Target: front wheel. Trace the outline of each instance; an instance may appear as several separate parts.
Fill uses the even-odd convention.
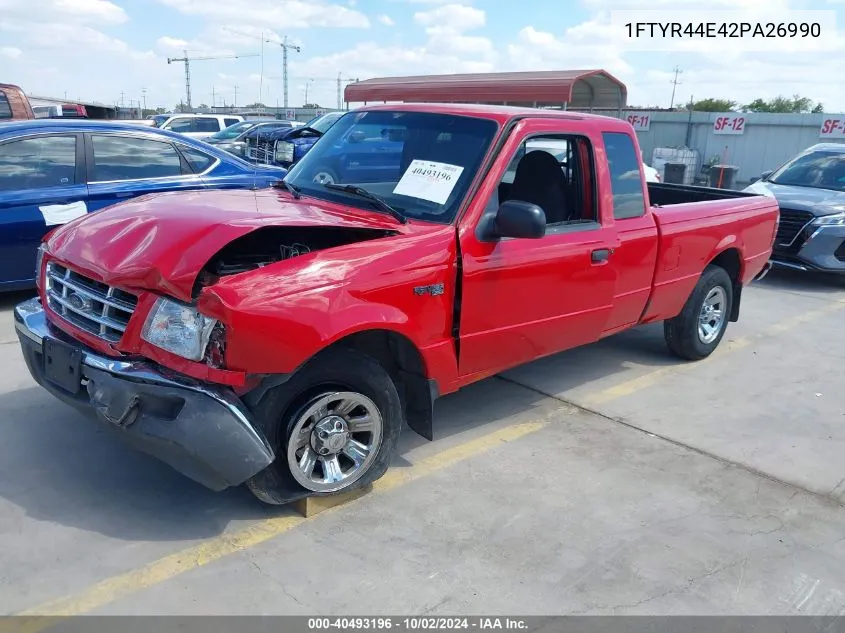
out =
[[[247,482],[249,488],[262,501],[275,504],[288,502],[292,497],[302,496],[303,490],[316,494],[338,493],[367,485],[384,475],[396,451],[403,419],[401,402],[395,384],[385,369],[371,357],[354,350],[339,349],[325,352],[308,363],[287,382],[268,393],[257,406],[254,413],[276,454],[275,462]]]
[[[727,272],[722,267],[712,266],[706,268],[679,315],[664,322],[664,334],[667,345],[672,352],[683,359],[692,360],[699,360],[708,356],[716,349],[724,334],[731,314],[733,295],[733,284]]]

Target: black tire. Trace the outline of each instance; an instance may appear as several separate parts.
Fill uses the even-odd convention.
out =
[[[396,386],[387,371],[372,357],[352,349],[330,349],[320,354],[306,364],[287,382],[269,391],[253,409],[254,416],[276,453],[276,458],[271,465],[247,481],[247,486],[259,500],[269,504],[283,504],[304,496],[325,496],[364,487],[383,476],[396,452],[403,421],[403,411]],[[333,390],[356,392],[368,397],[377,407],[383,421],[381,440],[374,459],[361,477],[347,487],[331,492],[316,492],[308,490],[295,480],[288,463],[287,450],[290,435],[299,414],[316,395]]]
[[[669,350],[679,357],[688,360],[700,360],[707,357],[716,349],[725,333],[731,312],[733,297],[733,283],[725,270],[717,266],[709,266],[704,271],[679,315],[664,322],[664,336]],[[718,333],[713,340],[704,342],[699,334],[699,318],[706,297],[715,287],[721,287],[724,292],[725,298],[723,309],[723,316]]]

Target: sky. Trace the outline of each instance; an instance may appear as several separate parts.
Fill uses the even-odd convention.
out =
[[[754,99],[799,94],[823,103],[827,112],[845,112],[845,0],[523,0],[519,1],[463,0],[0,0],[0,82],[17,83],[29,94],[125,105],[145,100],[147,106],[171,108],[185,97],[184,64],[167,62],[168,57],[246,55],[250,57],[196,61],[191,64],[193,104],[282,104],[282,38],[301,49],[289,53],[289,106],[302,106],[308,100],[329,108],[337,105],[336,80],[400,75],[562,69],[604,69],[627,84],[630,105],[668,107],[675,88],[675,104],[711,97],[747,103]],[[649,41],[626,37],[620,24],[631,17],[615,11],[650,10],[663,21],[676,9],[695,19],[773,20],[820,17],[823,39],[726,40],[722,39]],[[806,10],[827,11],[816,14],[783,13]]]

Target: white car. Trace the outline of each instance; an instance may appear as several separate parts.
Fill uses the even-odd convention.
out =
[[[658,170],[644,163],[643,164],[643,168],[647,182],[661,182],[660,176]]]
[[[239,115],[186,114],[175,114],[162,123],[159,128],[195,138],[206,138],[234,124],[244,121],[243,117]]]

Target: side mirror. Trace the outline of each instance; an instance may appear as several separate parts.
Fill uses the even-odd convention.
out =
[[[766,180],[773,172],[773,170],[763,171],[760,177],[761,180]]]
[[[528,238],[540,238],[545,235],[546,227],[546,217],[544,211],[537,205],[528,202],[517,200],[507,200],[500,205],[496,214],[493,227],[497,237]]]

